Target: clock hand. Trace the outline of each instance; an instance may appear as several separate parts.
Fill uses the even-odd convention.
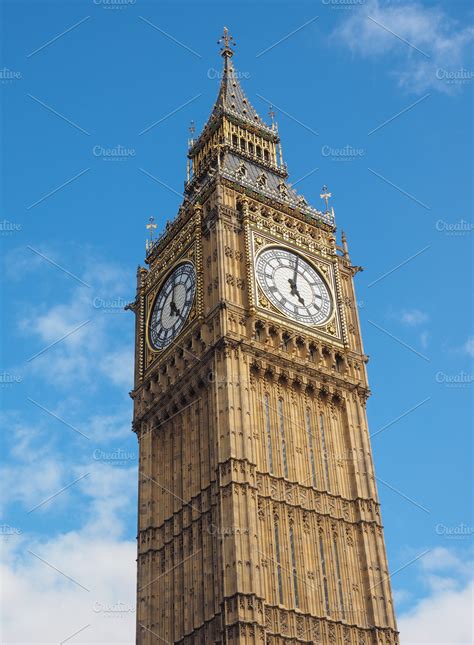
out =
[[[296,296],[301,304],[304,306],[305,304],[304,300],[301,296],[295,282],[291,279],[288,280],[288,281],[290,285],[290,291],[291,295]]]
[[[293,275],[293,278],[288,279],[288,281],[290,285],[291,295],[295,295],[297,291],[298,264],[300,258],[296,257]]]
[[[297,282],[298,270],[298,262],[299,260],[298,255],[296,258],[293,276],[293,281],[292,281],[296,289]]]
[[[180,312],[176,305],[174,301],[174,294],[176,285],[173,285],[172,292],[171,291],[170,311],[170,315],[180,315]]]
[[[180,315],[180,312],[175,303],[174,300],[171,300],[170,305],[170,314],[173,315]]]
[[[305,305],[305,301],[304,300],[301,296],[298,289],[295,288],[294,293],[291,295],[295,295],[298,299],[298,300],[303,306]]]

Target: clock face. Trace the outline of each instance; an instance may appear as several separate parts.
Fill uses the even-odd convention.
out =
[[[162,349],[169,345],[182,329],[189,315],[194,298],[196,285],[195,270],[193,264],[186,261],[175,268],[165,281],[159,291],[154,303],[149,323],[149,339],[153,349]]]
[[[300,256],[288,250],[281,248],[271,248],[261,252],[257,257],[256,266],[256,273],[258,281],[267,298],[278,309],[287,316],[296,321],[308,325],[322,325],[331,317],[333,306],[329,289],[318,271]]]

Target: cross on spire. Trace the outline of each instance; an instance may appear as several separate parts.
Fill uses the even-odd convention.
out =
[[[234,53],[232,47],[236,45],[233,36],[229,33],[228,28],[224,25],[223,34],[216,43],[224,45],[221,48],[221,55],[224,57],[232,57]]]

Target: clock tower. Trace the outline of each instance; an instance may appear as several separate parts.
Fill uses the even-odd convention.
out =
[[[356,645],[397,644],[398,640],[365,408],[369,391],[353,282],[357,269],[351,263],[345,238],[338,245],[333,210],[328,207],[329,192],[323,189],[324,208],[314,209],[288,182],[276,126],[264,123],[244,94],[232,62],[232,40],[226,29],[222,38],[223,73],[217,100],[199,137],[190,141],[188,177],[178,214],[161,235],[147,244],[146,268],[138,268],[136,300],[130,305],[136,315],[134,410],[133,428],[139,441],[137,644],[263,644],[310,643]]]

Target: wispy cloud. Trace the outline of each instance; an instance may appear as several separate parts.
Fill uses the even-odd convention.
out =
[[[428,7],[416,2],[412,3],[390,3],[377,0],[369,0],[361,10],[351,12],[336,29],[334,35],[340,43],[345,44],[354,54],[369,58],[385,59],[390,56],[394,59],[394,74],[400,86],[410,92],[423,93],[432,88],[445,93],[452,93],[459,89],[463,82],[469,81],[471,72],[463,68],[470,63],[469,49],[474,40],[474,28],[461,26],[440,7]]]
[[[400,322],[404,325],[412,327],[421,325],[425,323],[429,320],[429,316],[424,312],[418,309],[413,309],[409,310],[405,310],[400,313]]]
[[[465,353],[472,357],[474,357],[474,336],[472,336],[467,339],[463,346],[463,349]]]
[[[426,350],[429,344],[430,336],[430,332],[425,328],[430,319],[428,313],[417,308],[410,308],[391,312],[389,315],[390,318],[397,321],[402,326],[416,331],[422,349]]]
[[[27,363],[32,374],[44,377],[47,382],[66,388],[71,384],[81,382],[90,388],[108,383],[126,390],[131,388],[133,373],[132,321],[123,311],[124,304],[131,298],[132,286],[126,272],[112,264],[88,258],[79,274],[85,278],[79,284],[74,280],[69,280],[54,299],[28,306],[18,323],[19,330],[33,345],[29,355],[24,358],[35,357]],[[37,265],[37,281],[41,282],[40,271],[53,271],[47,262]],[[56,255],[56,259],[64,265],[74,264],[67,258],[60,258]],[[129,328],[128,345],[124,342],[127,338],[123,331]],[[58,280],[63,275],[58,271]]]
[[[60,459],[46,458],[39,460],[34,460],[34,467],[28,462],[5,466],[0,469],[0,482],[4,491],[9,490],[8,494],[2,501],[3,510],[9,505],[22,505],[26,510],[35,505],[63,486],[65,471],[64,467]],[[16,486],[10,485],[13,480]],[[43,510],[47,510],[46,504]]]

